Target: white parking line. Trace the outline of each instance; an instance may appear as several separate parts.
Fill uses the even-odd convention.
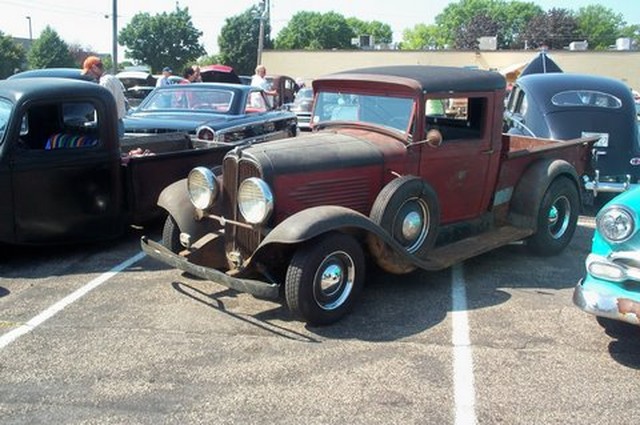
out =
[[[0,336],[0,349],[4,348],[21,336],[26,334],[31,331],[80,298],[107,281],[122,271],[139,261],[147,255],[143,251],[126,260],[90,282],[46,309],[34,317],[24,324],[4,335]]]
[[[474,385],[472,352],[470,340],[467,313],[467,304],[465,284],[462,265],[457,263],[452,270],[452,329],[454,384],[455,419],[455,425],[472,425],[477,423],[475,412],[475,400]]]

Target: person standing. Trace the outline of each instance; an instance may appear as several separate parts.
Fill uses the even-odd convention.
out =
[[[123,119],[126,114],[126,99],[124,93],[124,87],[120,81],[116,77],[105,72],[103,63],[99,57],[93,56],[89,56],[84,60],[83,65],[82,74],[90,76],[97,82],[111,92],[115,101],[117,110],[118,126],[118,135],[121,139],[124,135],[124,124]]]
[[[265,77],[266,73],[266,67],[260,63],[255,69],[255,73],[252,77],[251,81],[251,85],[253,86],[262,88],[264,92],[267,96],[267,100],[270,102],[270,106],[273,107],[277,94],[277,92],[271,88],[271,84],[267,81]]]
[[[202,82],[201,71],[200,66],[196,64],[194,65],[192,65],[193,71],[194,69],[195,77],[194,82]]]
[[[156,87],[159,87],[171,84],[169,78],[172,74],[172,69],[169,67],[164,67],[162,71],[162,77],[159,78],[156,83]]]

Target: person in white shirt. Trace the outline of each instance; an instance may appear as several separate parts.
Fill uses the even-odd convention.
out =
[[[110,91],[114,97],[117,109],[118,125],[118,133],[119,137],[124,137],[124,124],[123,119],[126,114],[126,99],[124,93],[125,89],[119,79],[112,75],[106,73],[101,59],[95,56],[89,56],[84,60],[82,73],[92,77],[101,85]]]
[[[171,84],[169,78],[172,74],[172,69],[169,67],[164,67],[162,71],[162,77],[159,78],[156,82],[156,87],[159,87]]]

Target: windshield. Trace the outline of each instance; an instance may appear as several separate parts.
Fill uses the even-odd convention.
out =
[[[407,98],[360,94],[341,92],[343,93],[320,92],[317,97],[313,119],[314,124],[323,122],[338,121],[364,122],[396,129],[404,132],[408,129],[413,106],[413,98]]]
[[[200,88],[196,90],[194,89],[170,88],[172,89],[156,89],[146,98],[137,110],[147,112],[151,111],[168,110],[176,111],[177,110],[191,111],[198,110],[202,112],[229,113],[234,96],[234,90],[216,89],[208,89]]]
[[[0,141],[3,140],[6,129],[7,130],[9,122],[9,118],[12,108],[12,103],[5,99],[0,99]]]

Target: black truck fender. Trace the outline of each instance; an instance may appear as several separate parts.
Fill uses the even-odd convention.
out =
[[[174,220],[181,232],[188,233],[194,241],[199,239],[211,230],[211,225],[210,220],[203,220],[199,221],[195,219],[195,210],[188,196],[187,178],[175,182],[163,189],[158,198],[157,204],[166,211]]]
[[[560,176],[566,176],[575,184],[581,197],[581,185],[579,177],[575,169],[569,162],[559,159],[542,159],[531,164],[517,183],[512,196],[510,204],[509,221],[513,224],[519,227],[524,227],[535,228],[538,211],[545,193],[553,181]]]
[[[374,237],[387,244],[403,261],[425,269],[435,270],[440,267],[427,260],[422,260],[410,254],[386,231],[366,216],[349,208],[338,206],[318,206],[303,210],[287,218],[269,232],[255,251],[253,259],[265,258],[269,256],[269,250],[278,249],[278,245],[298,245],[309,241],[323,234],[333,231],[339,231],[355,235],[365,247],[367,239]]]

